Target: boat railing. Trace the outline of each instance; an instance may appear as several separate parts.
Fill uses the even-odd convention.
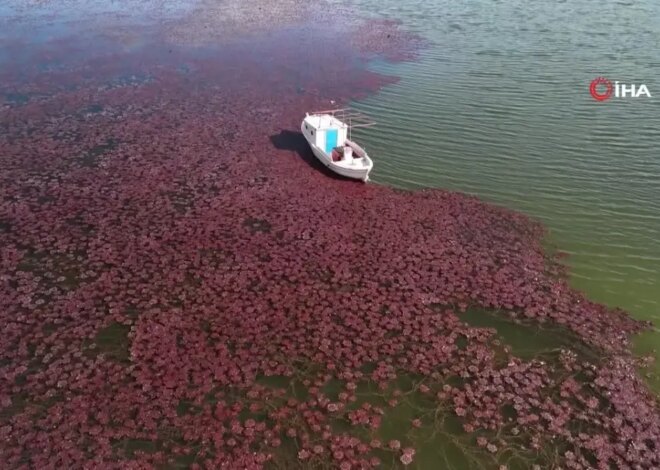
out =
[[[362,128],[375,126],[376,122],[364,113],[349,107],[341,108],[326,110],[315,111],[308,114],[316,115],[323,114],[330,115],[347,124],[349,132],[349,140],[351,137],[351,130],[354,128]]]

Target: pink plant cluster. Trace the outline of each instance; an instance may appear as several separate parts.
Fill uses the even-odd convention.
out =
[[[345,48],[332,69],[294,40],[286,50],[276,41],[225,48],[222,58],[192,58],[195,81],[144,56],[130,63],[150,79],[139,85],[101,87],[116,70],[111,63],[64,72],[51,83],[36,79],[25,86],[37,98],[23,105],[6,107],[0,121],[0,317],[4,332],[0,339],[0,461],[7,467],[63,468],[146,467],[185,462],[193,468],[261,468],[269,462],[291,458],[294,466],[329,461],[341,469],[378,467],[384,454],[405,467],[419,458],[405,434],[427,423],[416,416],[398,440],[379,441],[378,432],[389,408],[404,398],[390,391],[399,376],[423,376],[418,391],[438,406],[450,409],[469,432],[498,431],[499,438],[475,436],[475,447],[490,455],[521,439],[529,450],[556,443],[570,449],[560,458],[565,468],[614,467],[658,468],[660,422],[656,402],[637,377],[627,338],[643,326],[622,313],[591,302],[569,287],[558,264],[542,251],[543,227],[524,216],[465,195],[442,191],[406,192],[334,179],[319,169],[298,135],[273,140],[284,126],[295,130],[304,112],[326,102],[319,89],[345,100],[344,89],[374,90],[387,80],[356,68]],[[500,355],[492,330],[467,326],[458,313],[471,306],[506,310],[521,318],[563,325],[604,356],[601,363],[583,362],[566,350],[558,364]],[[360,384],[375,382],[390,405],[359,403]],[[298,91],[291,88],[290,63],[309,63]],[[276,60],[246,63],[240,47]],[[77,84],[53,92],[57,79]],[[335,381],[342,385],[336,396],[327,389]],[[274,386],[268,381],[283,378],[288,385]],[[337,431],[336,422],[347,424],[351,431]],[[291,393],[294,382],[304,390]]]

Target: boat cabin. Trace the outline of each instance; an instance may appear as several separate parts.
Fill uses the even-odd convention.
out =
[[[306,116],[303,122],[302,130],[307,140],[315,145],[329,156],[335,148],[344,146],[348,137],[348,125],[329,114],[317,114]]]

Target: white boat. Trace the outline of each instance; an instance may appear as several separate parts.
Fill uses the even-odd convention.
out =
[[[334,110],[307,113],[301,125],[301,131],[311,148],[315,156],[328,168],[338,174],[348,178],[357,179],[366,182],[369,178],[369,174],[373,167],[373,162],[365,150],[350,139],[351,128],[358,127],[367,127],[375,124],[360,114],[346,108]],[[335,115],[339,114],[340,119]]]

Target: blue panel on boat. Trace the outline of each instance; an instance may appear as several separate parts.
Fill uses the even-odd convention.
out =
[[[332,152],[333,148],[337,146],[338,130],[336,129],[329,129],[327,130],[326,131],[326,148],[325,146],[326,153],[330,154]]]

